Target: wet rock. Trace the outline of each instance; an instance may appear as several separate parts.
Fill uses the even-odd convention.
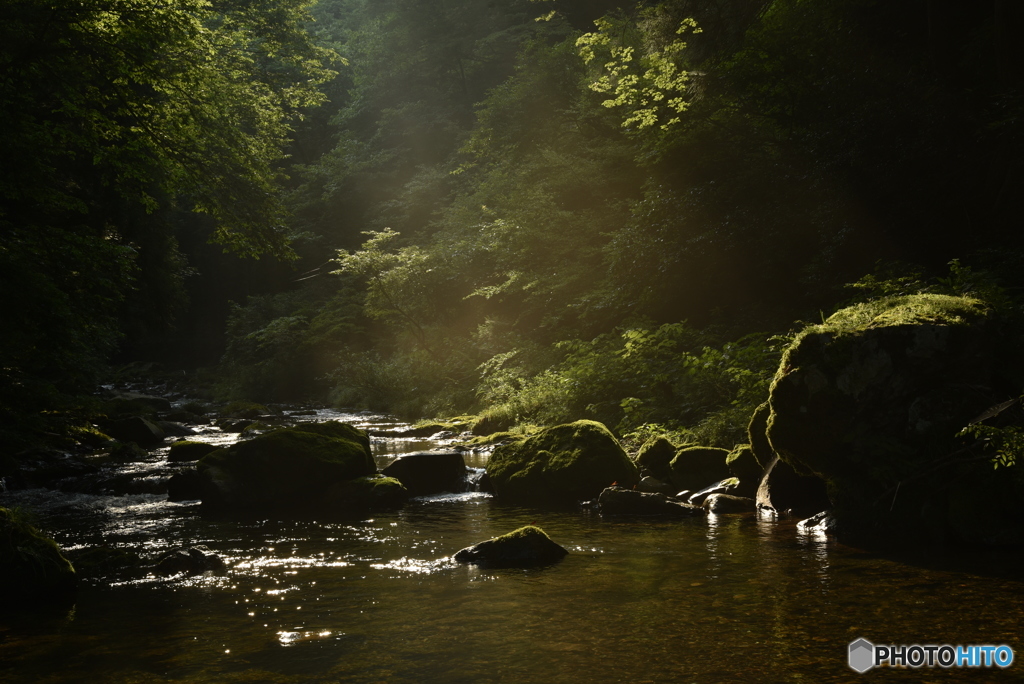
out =
[[[199,545],[189,548],[176,549],[162,555],[154,567],[154,573],[163,576],[168,576],[181,574],[192,575],[206,572],[223,570],[225,565],[222,559],[203,545]]]
[[[168,500],[174,502],[199,500],[203,498],[204,490],[211,486],[196,470],[188,470],[172,476],[167,483],[167,492]],[[216,496],[215,490],[210,496]]]
[[[756,509],[756,501],[752,498],[736,496],[722,493],[711,493],[704,501],[702,506],[709,513],[720,514],[752,512]]]
[[[121,576],[142,566],[142,560],[138,553],[133,551],[105,546],[93,546],[70,551],[65,554],[73,564],[78,575],[83,578],[91,578],[115,576]]]
[[[663,481],[671,481],[670,463],[675,456],[677,449],[665,437],[651,438],[641,446],[635,460],[639,467],[648,471],[655,477]]]
[[[329,488],[322,499],[321,508],[326,511],[346,511],[395,508],[401,507],[409,498],[411,492],[396,478],[379,475],[356,478],[336,483]]]
[[[807,515],[831,507],[825,483],[817,477],[797,475],[793,468],[776,456],[765,470],[755,496],[757,508],[770,516],[791,515]]]
[[[460,492],[465,490],[467,469],[462,454],[457,451],[435,451],[402,455],[382,470],[382,474],[396,479],[402,483],[411,495],[418,496],[447,492]]]
[[[166,398],[137,392],[125,391],[115,391],[107,402],[117,413],[126,414],[152,413],[159,412],[168,412],[172,410],[171,402]]]
[[[594,498],[605,488],[615,483],[631,487],[639,481],[639,472],[615,438],[603,424],[582,420],[574,423],[548,428],[520,442],[502,445],[495,449],[487,465],[490,482],[497,496],[505,501],[551,505],[567,505]]]
[[[143,447],[155,445],[161,443],[165,436],[164,431],[155,423],[143,417],[136,416],[128,418],[102,423],[102,428],[105,433],[122,442],[133,442]]]
[[[158,427],[163,431],[166,436],[179,437],[191,436],[196,434],[195,430],[181,423],[169,421],[157,421]]]
[[[755,457],[751,445],[739,445],[727,456],[726,463],[730,475],[739,481],[733,495],[751,498],[755,498],[764,470]]]
[[[137,462],[146,460],[150,454],[133,442],[126,443],[114,443],[109,450],[109,455],[111,460],[123,463]]]
[[[837,522],[831,511],[823,511],[797,523],[798,530],[804,533],[826,534],[831,536],[836,534],[837,528]]]
[[[568,555],[568,551],[550,539],[546,533],[538,527],[530,525],[522,527],[512,532],[460,550],[453,557],[458,562],[474,564],[487,568],[515,568],[538,567],[553,564]]]
[[[694,447],[684,447],[677,450],[670,464],[672,482],[677,489],[685,489],[698,490],[707,486],[711,483],[718,482],[729,477],[729,472],[725,462],[730,452],[724,449],[698,446]]]
[[[204,418],[199,415],[186,410],[176,410],[162,415],[163,420],[189,425],[197,425],[206,422]]]
[[[5,603],[66,601],[77,585],[77,576],[72,565],[61,553],[56,543],[15,513],[5,508],[0,508],[0,586],[4,587]]]
[[[642,492],[618,487],[612,487],[604,489],[597,500],[602,514],[609,515],[651,515],[673,517],[687,517],[705,514],[700,507],[670,499],[663,494]]]
[[[4,461],[0,476],[4,476],[5,488],[13,490],[41,487],[56,488],[60,483],[77,478],[85,477],[98,472],[99,468],[79,456],[56,450],[41,448],[24,451]]]
[[[219,448],[207,443],[183,440],[172,444],[167,457],[168,462],[178,463],[183,462],[197,461],[206,455]]]
[[[636,491],[650,493],[655,493],[667,495],[673,494],[675,489],[672,485],[668,483],[651,476],[647,476],[642,478],[636,486]]]
[[[337,483],[376,473],[376,465],[371,455],[367,433],[346,424],[335,422],[306,423],[290,428],[283,428],[212,452],[201,459],[197,465],[197,470],[205,481],[203,489],[203,504],[208,507],[247,508],[302,508],[317,504],[330,487]]]
[[[722,493],[735,493],[739,481],[735,478],[727,478],[723,480],[708,486],[698,491],[689,493],[685,498],[686,502],[692,505],[701,506],[706,498],[713,494]],[[684,497],[677,495],[677,499]]]

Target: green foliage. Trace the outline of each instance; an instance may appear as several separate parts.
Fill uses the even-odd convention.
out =
[[[597,32],[584,34],[575,41],[585,65],[599,60],[601,73],[589,86],[594,92],[613,95],[601,104],[610,108],[622,107],[625,111],[621,126],[639,131],[656,126],[664,131],[679,123],[689,104],[685,95],[691,74],[680,65],[688,44],[680,39],[665,39],[664,24],[669,20],[664,4],[641,12],[639,22],[621,18],[615,19],[603,18],[596,21]],[[680,21],[673,32],[678,36],[702,31],[691,17]]]
[[[962,437],[969,436],[982,441],[988,451],[994,451],[992,462],[994,468],[1005,468],[1014,466],[1018,463],[1018,459],[1024,452],[1024,428],[1017,426],[1009,426],[999,427],[978,423],[967,426],[958,435]]]

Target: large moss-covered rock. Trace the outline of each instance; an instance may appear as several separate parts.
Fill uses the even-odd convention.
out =
[[[460,492],[465,490],[467,469],[462,453],[457,451],[437,451],[433,452],[421,452],[402,455],[383,469],[382,473],[401,482],[411,495],[420,496],[448,492]]]
[[[70,562],[63,556],[55,542],[44,536],[35,528],[9,509],[0,508],[0,585],[4,588],[5,602],[12,603],[28,601],[63,601],[76,586],[76,573]]]
[[[203,480],[202,498],[204,505],[216,507],[245,508],[278,507],[306,507],[317,504],[333,484],[376,473],[376,465],[371,455],[367,433],[342,423],[327,422],[304,424],[271,432],[210,453],[199,461],[197,468]]]
[[[681,448],[677,451],[670,464],[672,482],[679,490],[698,490],[731,476],[726,461],[730,452],[725,449],[711,447],[691,446]]]
[[[756,493],[763,474],[764,470],[758,462],[750,445],[737,445],[729,454],[726,459],[726,466],[731,476],[739,479],[739,484],[734,494],[738,496],[753,498]]]
[[[182,462],[197,461],[218,448],[208,443],[184,440],[172,444],[169,451],[167,459],[170,462]]]
[[[635,461],[640,468],[648,470],[653,476],[661,480],[671,480],[670,464],[676,453],[676,447],[664,436],[650,439],[642,445],[637,454]]]
[[[550,539],[544,531],[536,526],[528,525],[509,533],[458,551],[454,556],[455,561],[474,564],[488,568],[535,567],[553,564],[568,555],[568,551]]]
[[[1024,493],[1018,477],[1008,470],[998,474],[1008,491],[992,487],[992,465],[983,459],[971,462],[959,457],[965,442],[956,437],[959,430],[988,408],[1019,392],[1019,387],[1007,382],[1005,371],[1011,360],[1000,353],[1000,328],[987,306],[977,299],[937,295],[916,295],[889,298],[841,310],[823,323],[804,330],[786,351],[771,388],[767,436],[776,453],[800,474],[813,474],[827,481],[839,529],[848,539],[893,540],[903,545],[954,539],[974,542],[982,537],[949,518],[962,520],[966,509],[988,525],[1019,526],[1019,519],[1007,519],[1006,510],[1016,507]],[[1012,539],[1018,536],[1010,530],[998,537]],[[973,492],[966,505],[962,493]]]
[[[555,505],[568,504],[597,497],[604,488],[615,483],[631,487],[639,481],[639,472],[615,438],[604,425],[593,421],[582,420],[573,423],[548,428],[520,442],[500,446],[494,451],[487,465],[487,473],[495,494],[500,498],[509,501]]]

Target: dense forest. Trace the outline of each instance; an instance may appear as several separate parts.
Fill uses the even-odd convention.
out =
[[[848,303],[897,292],[979,293],[1012,309],[1024,280],[1024,242],[1017,213],[1024,190],[1024,66],[1014,33],[1024,8],[1006,0],[675,0],[622,4],[608,0],[170,0],[8,0],[0,11],[0,431],[20,444],[87,416],[93,389],[129,363],[154,362],[203,382],[216,399],[323,401],[417,417],[478,413],[494,427],[594,418],[625,437],[667,432],[725,447],[741,441],[752,409],[763,400],[783,346],[802,322],[817,322]]]

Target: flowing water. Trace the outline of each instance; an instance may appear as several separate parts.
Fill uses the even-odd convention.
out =
[[[90,496],[31,491],[0,495],[0,504],[33,506],[42,525],[66,548],[104,543],[154,556],[166,548],[204,544],[225,559],[227,570],[200,576],[88,584],[80,589],[73,609],[54,612],[0,613],[0,682],[701,682],[853,682],[870,678],[901,682],[1023,681],[1024,661],[1005,669],[879,669],[860,676],[846,665],[847,644],[860,637],[882,644],[1007,644],[1020,654],[1024,609],[1019,555],[966,553],[897,560],[851,549],[819,536],[801,534],[792,521],[767,522],[743,514],[676,521],[604,518],[588,511],[547,511],[502,505],[487,495],[471,492],[416,499],[400,510],[340,519],[206,517],[195,503],[170,503],[164,495]],[[537,570],[483,570],[450,561],[456,550],[529,523],[536,523],[571,554],[557,565]],[[437,446],[436,442],[376,438],[373,443],[380,466],[402,453]],[[321,418],[339,418],[377,429],[389,425],[384,417],[322,413]],[[147,464],[128,466],[166,474],[162,450]],[[210,429],[199,437],[213,442],[234,439]],[[466,453],[469,466],[483,467],[487,456]]]

